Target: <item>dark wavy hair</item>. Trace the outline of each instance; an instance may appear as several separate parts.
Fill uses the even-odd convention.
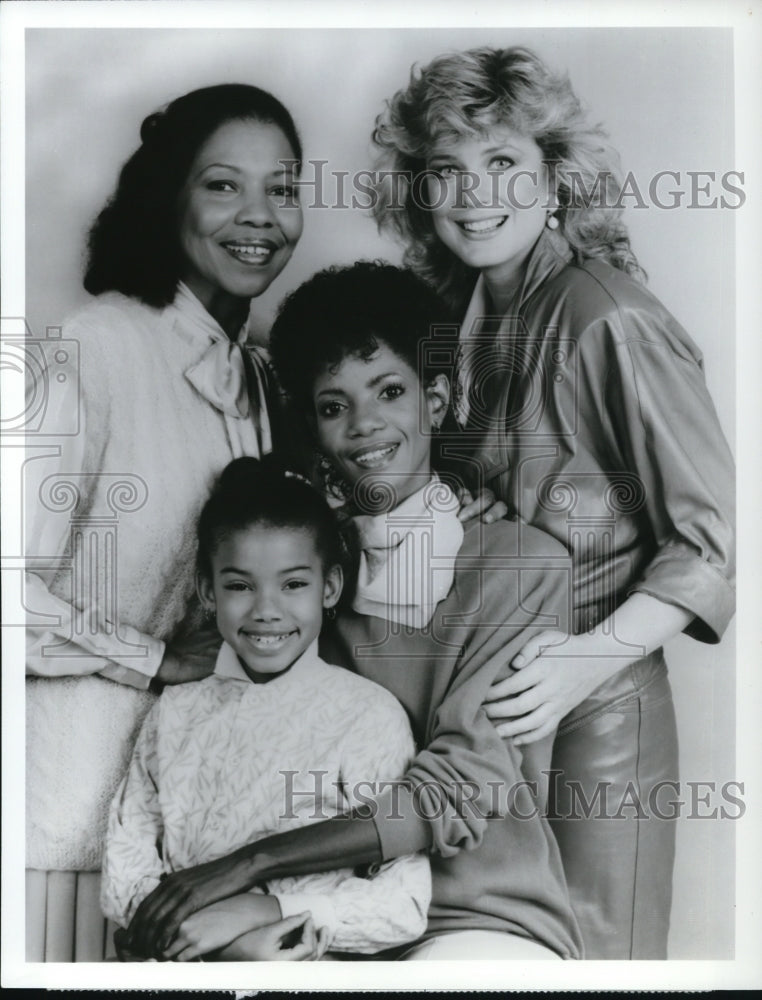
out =
[[[404,203],[384,184],[379,185],[373,211],[380,228],[393,232],[406,246],[405,262],[434,285],[453,307],[461,310],[476,279],[476,272],[463,264],[441,241],[433,229],[432,213],[416,202],[416,187],[404,179],[417,177],[425,170],[428,153],[437,141],[484,135],[496,127],[507,127],[536,141],[556,181],[557,217],[561,231],[578,259],[601,258],[636,278],[646,277],[631,248],[621,209],[612,207],[620,196],[619,160],[603,129],[589,120],[567,77],[551,72],[535,54],[522,46],[502,49],[483,47],[440,56],[421,69],[414,66],[408,86],[396,92],[376,120],[373,140],[379,152],[378,169],[390,171],[403,181]]]
[[[292,401],[305,413],[313,411],[312,390],[316,377],[327,368],[334,367],[349,355],[368,359],[382,342],[407,363],[425,386],[440,372],[450,373],[448,368],[433,364],[437,353],[419,351],[421,343],[431,335],[432,328],[440,326],[446,330],[453,322],[452,314],[437,294],[415,274],[379,260],[358,262],[346,267],[331,267],[315,274],[283,301],[270,333],[271,357],[281,384]]]
[[[221,541],[232,533],[254,525],[293,529],[311,534],[325,572],[335,565],[344,566],[346,557],[336,517],[323,496],[300,476],[291,473],[270,455],[261,461],[248,456],[235,459],[223,470],[201,512],[197,532],[197,570],[206,580],[212,577],[212,557]]]
[[[302,158],[302,147],[296,127],[289,112],[273,95],[256,87],[242,84],[223,84],[193,91],[173,101],[163,110],[150,115],[143,121],[140,132],[141,145],[122,168],[115,193],[100,213],[90,231],[84,288],[93,295],[113,290],[138,299],[151,306],[161,307],[172,302],[183,270],[184,260],[179,240],[178,199],[196,155],[208,138],[222,125],[231,120],[248,120],[275,125],[281,129],[291,145],[298,168]]]

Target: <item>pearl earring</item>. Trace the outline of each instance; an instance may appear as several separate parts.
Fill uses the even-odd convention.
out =
[[[549,229],[553,230],[557,229],[559,225],[559,221],[553,213],[549,213],[546,224]]]

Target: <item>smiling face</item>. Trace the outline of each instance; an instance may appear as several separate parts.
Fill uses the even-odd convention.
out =
[[[204,606],[215,613],[219,632],[236,653],[246,673],[254,682],[264,682],[286,671],[320,634],[323,609],[334,606],[339,599],[342,579],[339,567],[324,569],[310,529],[276,527],[269,524],[254,524],[221,537],[211,555],[212,578],[198,580],[199,593]]]
[[[383,342],[379,341],[378,347],[367,360],[357,355],[345,357],[336,367],[322,370],[314,382],[313,395],[319,444],[326,456],[351,486],[361,481],[363,489],[357,499],[361,504],[364,491],[372,495],[374,483],[389,485],[394,492],[393,507],[424,486],[431,477],[431,430],[444,416],[449,398],[447,379],[440,375],[424,390],[415,371]]]
[[[436,144],[427,159],[426,166],[436,174],[429,182],[429,194],[435,231],[444,244],[466,265],[481,270],[487,280],[495,283],[512,281],[543,230],[549,208],[549,174],[540,148],[533,139],[508,129],[496,129],[487,135]]]
[[[279,160],[295,160],[295,153],[284,133],[274,124],[250,120],[233,120],[222,125],[208,138],[196,156],[180,196],[180,243],[187,263],[182,278],[208,310],[217,296],[247,300],[264,292],[287,263],[302,233],[302,214],[296,198],[294,170],[285,171]]]

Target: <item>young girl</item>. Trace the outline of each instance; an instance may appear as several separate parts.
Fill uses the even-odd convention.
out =
[[[435,433],[447,410],[450,390],[436,350],[421,357],[419,346],[442,316],[441,300],[414,275],[391,266],[367,263],[318,273],[287,299],[272,331],[273,359],[287,392],[308,419],[307,431],[348,491],[350,523],[357,535],[355,594],[325,634],[325,656],[380,684],[401,700],[411,719],[419,750],[398,787],[369,789],[367,807],[342,817],[260,839],[223,858],[169,876],[138,908],[129,928],[130,940],[143,950],[164,951],[192,910],[275,877],[320,871],[342,864],[380,863],[421,850],[430,852],[434,889],[424,939],[406,958],[558,959],[580,957],[580,937],[568,899],[558,848],[544,815],[543,770],[549,764],[551,737],[521,751],[498,735],[482,708],[491,684],[532,635],[566,621],[570,565],[564,547],[544,533],[514,521],[460,523],[454,493],[434,471]]]
[[[143,121],[139,146],[125,164],[114,193],[91,230],[85,288],[96,297],[66,323],[49,382],[55,386],[46,415],[58,447],[28,467],[25,480],[28,626],[26,727],[27,953],[28,961],[100,961],[104,956],[105,926],[98,902],[101,856],[109,804],[126,769],[139,727],[154,699],[152,680],[167,685],[208,676],[215,660],[174,646],[178,627],[195,604],[193,574],[196,519],[215,478],[233,457],[283,451],[271,375],[263,350],[247,346],[245,325],[252,299],[266,290],[288,263],[302,232],[302,211],[294,195],[295,170],[283,166],[301,161],[301,143],[290,113],[273,95],[249,85],[224,84],[187,93]]]
[[[318,658],[317,644],[324,613],[333,615],[342,589],[339,530],[325,501],[307,483],[244,457],[227,466],[201,514],[199,526],[198,587],[203,605],[215,618],[224,641],[211,678],[166,690],[145,721],[127,774],[112,804],[104,859],[102,901],[105,914],[126,927],[136,908],[167,873],[212,860],[256,838],[316,822],[358,805],[363,794],[378,784],[391,784],[402,775],[414,752],[408,719],[397,700],[379,686]],[[325,950],[370,953],[416,939],[424,932],[430,895],[429,863],[421,854],[399,858],[371,873],[342,866],[320,875],[273,879],[188,917],[165,957],[184,961],[211,954],[226,960],[319,958]],[[305,925],[299,941],[288,943],[300,925]]]
[[[560,774],[553,790],[554,825],[588,958],[654,958],[666,956],[675,824],[618,811],[629,787],[645,802],[659,782],[677,780],[677,743],[670,689],[661,646],[681,630],[704,642],[718,642],[734,611],[734,466],[706,388],[698,350],[673,317],[638,281],[642,277],[618,209],[615,158],[600,130],[589,125],[567,80],[554,75],[528,50],[483,48],[436,58],[391,99],[374,132],[384,168],[411,176],[404,212],[380,194],[377,219],[407,242],[407,262],[432,282],[463,315],[456,379],[456,411],[462,432],[450,441],[451,454],[462,456],[522,520],[550,532],[570,550],[575,571],[572,633],[551,631],[535,637],[511,660],[518,673],[494,686],[486,709],[502,734],[521,745],[546,736],[560,723],[553,764]],[[590,802],[605,787],[608,817],[580,816],[574,787]]]

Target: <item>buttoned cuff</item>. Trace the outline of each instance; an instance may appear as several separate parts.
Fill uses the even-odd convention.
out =
[[[432,835],[429,823],[421,814],[421,808],[411,787],[395,782],[393,787],[388,789],[377,797],[373,807],[374,811],[373,820],[379,841],[383,861],[388,861],[403,855],[414,854],[421,850],[428,851],[432,842]]]
[[[129,629],[139,641],[139,645],[145,649],[145,656],[127,656],[118,654],[111,657],[111,662],[107,663],[99,672],[103,676],[114,681],[141,689],[147,689],[155,676],[163,659],[165,650],[165,643],[152,637],[146,636]],[[122,638],[127,639],[126,635],[122,634]]]

